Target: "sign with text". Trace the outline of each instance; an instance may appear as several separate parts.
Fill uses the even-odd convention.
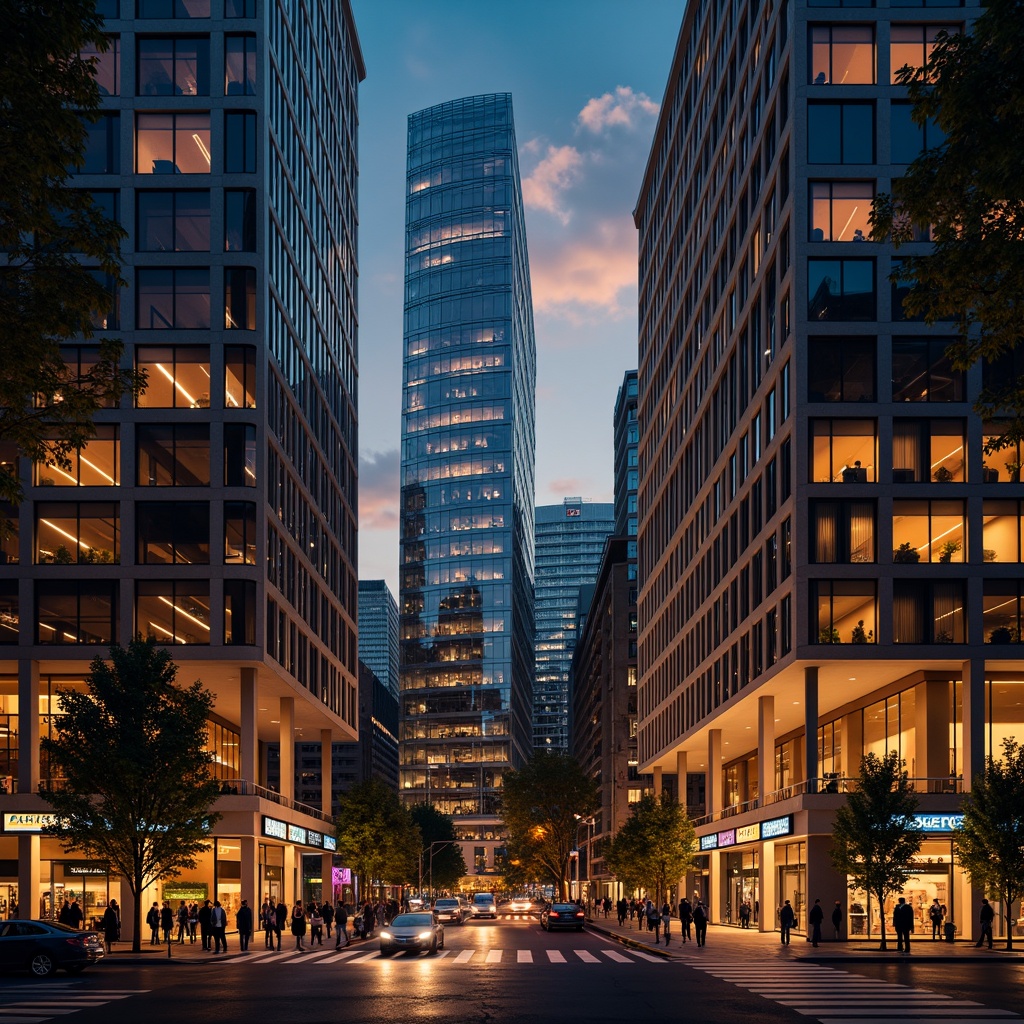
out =
[[[264,815],[263,820],[263,834],[269,837],[284,840],[288,839],[288,825],[284,822]]]
[[[913,816],[915,826],[922,831],[930,833],[939,832],[948,833],[962,826],[963,814],[924,814],[918,813]]]
[[[56,823],[56,815],[48,813],[20,813],[4,812],[3,817],[3,828],[5,832],[40,833],[44,828]]]

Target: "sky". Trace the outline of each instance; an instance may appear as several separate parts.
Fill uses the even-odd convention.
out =
[[[367,73],[359,94],[359,430],[360,434],[359,579],[386,579],[397,599],[405,177],[407,114],[462,96],[501,92],[512,93],[526,220],[537,349],[536,504],[556,504],[567,496],[612,501],[612,420],[615,398],[625,370],[637,368],[637,235],[632,218],[684,8],[685,0],[351,0]]]

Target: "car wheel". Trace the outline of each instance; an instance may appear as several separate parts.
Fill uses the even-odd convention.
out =
[[[428,952],[432,955],[436,955],[438,948],[438,944],[436,936],[435,936],[432,941]]]
[[[29,964],[32,974],[38,977],[48,977],[54,973],[56,966],[52,957],[43,950],[34,954]]]

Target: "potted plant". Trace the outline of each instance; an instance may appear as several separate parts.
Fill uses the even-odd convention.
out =
[[[918,563],[920,560],[920,553],[908,542],[903,542],[898,548],[893,551],[893,559],[894,563],[905,563],[903,564]]]
[[[934,643],[953,643],[954,641],[953,635],[947,631],[943,630],[937,632],[934,637]]]
[[[953,555],[960,551],[962,547],[960,540],[948,540],[941,546],[939,558],[939,563],[951,563],[953,559]]]
[[[1007,461],[1005,465],[1008,472],[1010,481],[1015,483],[1019,482],[1021,462],[1017,460]]]
[[[992,644],[1009,644],[1013,642],[1013,637],[1010,628],[1006,626],[997,626],[989,633],[988,642]]]
[[[982,477],[984,483],[996,483],[999,479],[999,473],[997,469],[988,467],[987,463],[983,463]]]
[[[983,551],[983,560],[986,562],[995,562],[996,560],[997,553],[995,549],[984,548]]]
[[[935,471],[933,475],[936,481],[945,483],[952,482],[954,478],[954,474],[949,469],[944,466],[940,466]]]
[[[60,545],[54,553],[53,560],[54,564],[73,564],[74,560],[70,551],[65,545]]]
[[[818,643],[823,644],[839,644],[841,640],[838,628],[834,627],[823,627],[819,630]]]
[[[855,644],[866,644],[874,642],[873,630],[864,630],[864,619],[858,621],[851,634],[851,642]]]

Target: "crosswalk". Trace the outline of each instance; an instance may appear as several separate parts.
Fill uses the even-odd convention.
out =
[[[488,948],[470,948],[459,950],[447,948],[429,957],[430,962],[454,966],[470,965],[475,966],[556,964],[600,964],[627,965],[643,961],[661,964],[667,962],[658,957],[635,949],[627,954],[614,949],[587,950],[583,949],[547,949],[543,950]],[[319,967],[332,965],[357,966],[366,964],[391,962],[393,958],[380,956],[380,949],[361,947],[337,951],[330,948],[311,950],[304,953],[292,951],[273,952],[269,951],[239,955],[221,962],[224,967],[257,964],[261,967],[307,965]]]
[[[77,1011],[100,1007],[136,995],[145,994],[148,989],[84,989],[79,982],[65,985],[36,983],[29,985],[17,985],[6,987],[0,993],[0,1024],[40,1024],[58,1017],[62,1018]],[[111,1019],[128,1019],[115,1013],[109,1015]]]
[[[904,985],[866,977],[825,966],[769,963],[743,965],[726,961],[712,962],[688,960],[688,966],[785,1006],[804,1016],[830,1024],[937,1024],[995,1021],[1004,1022],[1021,1021],[1021,1017],[1010,1011],[987,1007],[975,1001],[955,998]]]

